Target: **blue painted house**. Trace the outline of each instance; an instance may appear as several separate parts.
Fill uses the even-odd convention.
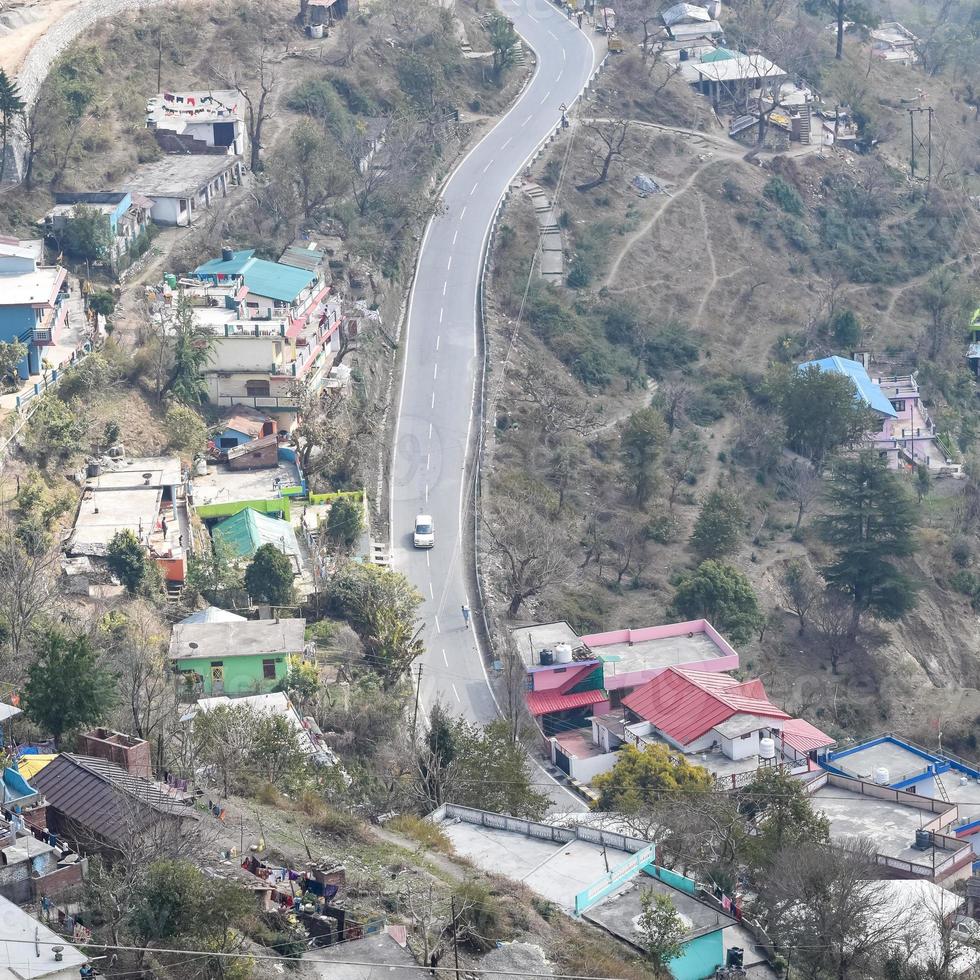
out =
[[[724,930],[736,924],[735,918],[722,909],[719,902],[707,899],[704,892],[693,879],[650,863],[640,873],[585,912],[584,917],[618,938],[642,950],[641,934],[638,925],[643,909],[644,896],[648,894],[667,896],[687,928],[681,954],[668,963],[668,969],[674,980],[706,980],[714,977],[718,967],[725,965],[727,945]]]
[[[216,448],[220,451],[226,451],[275,433],[277,429],[276,421],[264,413],[245,405],[233,405],[223,416],[221,423],[222,427],[214,438]]]
[[[57,342],[67,311],[67,293],[62,291],[66,276],[65,268],[43,266],[43,243],[20,241],[12,238],[0,237],[0,342],[22,341],[28,348],[28,353],[18,366],[17,371],[22,380],[42,371],[42,347]]]
[[[841,375],[850,378],[855,388],[855,397],[882,418],[895,418],[897,413],[891,402],[882,391],[880,386],[872,380],[863,364],[857,361],[835,355],[829,357],[800,364],[797,369],[801,372],[812,369]]]
[[[305,317],[325,296],[329,289],[323,284],[320,272],[256,258],[254,249],[236,250],[225,248],[220,256],[200,265],[193,271],[196,278],[220,285],[240,279],[248,291],[245,302],[250,318],[288,317],[292,319]]]

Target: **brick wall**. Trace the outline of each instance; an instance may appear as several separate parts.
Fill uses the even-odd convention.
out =
[[[148,778],[152,776],[150,747],[148,742],[106,729],[95,729],[78,736],[77,747],[80,754],[89,755],[115,763],[132,774]]]

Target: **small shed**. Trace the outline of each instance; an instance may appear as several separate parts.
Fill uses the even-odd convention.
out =
[[[224,415],[221,423],[223,427],[215,437],[215,444],[218,449],[226,451],[275,433],[277,424],[274,419],[255,409],[244,405],[234,405]]]
[[[253,470],[268,468],[274,468],[278,466],[278,435],[270,434],[228,450],[227,459],[229,469],[233,471]]]

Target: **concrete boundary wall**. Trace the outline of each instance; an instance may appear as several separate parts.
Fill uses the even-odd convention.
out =
[[[578,840],[634,854],[643,850],[649,846],[649,842],[622,834],[583,825],[572,828],[563,828],[508,816],[504,814],[451,804],[445,804],[428,816],[432,822],[438,823],[449,820],[455,820],[562,844]]]

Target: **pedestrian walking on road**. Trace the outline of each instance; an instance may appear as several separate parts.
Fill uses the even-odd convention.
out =
[[[464,603],[461,608],[463,618],[464,622],[464,628],[468,629],[470,620],[470,609],[468,605]]]

